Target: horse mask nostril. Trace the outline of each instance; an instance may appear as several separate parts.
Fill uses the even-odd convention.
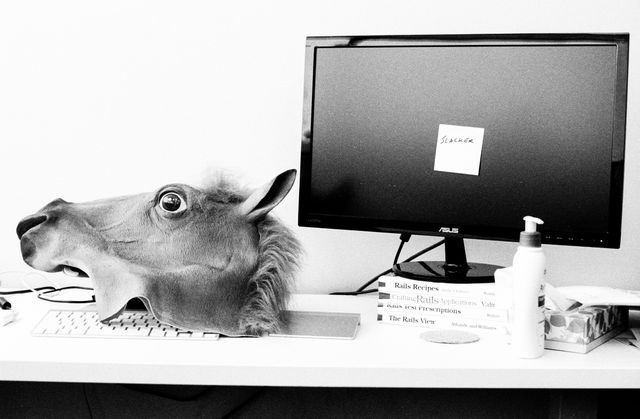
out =
[[[16,231],[19,239],[21,239],[24,234],[31,229],[47,220],[47,215],[34,215],[26,218],[20,221],[17,227]]]

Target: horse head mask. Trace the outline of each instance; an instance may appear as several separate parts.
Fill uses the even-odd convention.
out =
[[[224,183],[205,189],[198,189],[182,184],[169,184],[154,192],[82,203],[70,203],[59,198],[19,223],[17,229],[23,260],[35,269],[49,272],[64,271],[69,274],[90,277],[93,283],[99,317],[103,321],[117,317],[130,299],[138,297],[159,321],[185,329],[218,332],[227,335],[259,335],[277,331],[280,326],[280,312],[285,308],[293,276],[298,264],[300,246],[289,230],[268,213],[287,195],[295,180],[296,170],[288,170],[263,186],[247,194],[240,193]]]

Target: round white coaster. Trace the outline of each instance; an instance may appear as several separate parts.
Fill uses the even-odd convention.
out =
[[[472,343],[477,341],[481,338],[474,333],[457,330],[432,330],[423,332],[420,336],[424,340],[435,343],[454,344]]]

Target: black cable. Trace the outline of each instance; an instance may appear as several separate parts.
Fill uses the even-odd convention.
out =
[[[93,288],[88,287],[76,286],[65,286],[67,287],[56,288],[52,290],[46,291],[38,294],[37,297],[44,301],[58,303],[80,304],[87,303],[91,303],[96,302],[95,295],[92,295],[90,300],[60,300],[48,298],[43,296],[43,295],[61,291],[66,290],[73,289],[86,290],[93,291]]]
[[[388,274],[392,272],[392,268],[390,268],[372,278],[359,288],[356,290],[355,295],[357,295],[363,293],[368,286],[377,281],[380,277]],[[368,292],[376,292],[377,290],[378,289],[373,289]]]
[[[409,241],[412,235],[408,233],[402,233],[400,236],[400,244],[397,250],[392,266],[393,266],[397,263],[405,243]],[[391,273],[393,269],[388,269],[381,273],[380,273],[371,279],[355,291],[355,295],[365,293],[364,290],[371,284],[376,281],[382,276]],[[366,292],[369,293],[375,292],[378,290],[371,290]]]
[[[375,282],[381,277],[394,271],[390,268],[372,278],[355,291],[343,292],[334,292],[329,295],[345,295],[354,296],[369,293],[373,293],[379,291],[376,289],[364,290],[370,285]],[[402,263],[409,262],[422,255],[440,246],[445,243],[445,239],[444,239],[436,243],[421,250],[403,261]],[[405,243],[409,240],[410,236],[409,234],[403,233],[400,238],[401,242],[395,256],[393,265],[397,264],[401,251]]]
[[[9,291],[0,291],[0,295],[13,295],[30,293],[36,291],[49,290],[49,292],[51,292],[56,289],[55,287],[51,286],[45,286],[41,287],[32,289],[28,289]]]
[[[74,289],[85,290],[93,291],[93,288],[88,287],[76,286],[69,286],[58,288],[51,286],[45,286],[32,289],[26,289],[10,291],[0,291],[0,295],[11,295],[24,294],[34,292],[39,292],[37,296],[41,300],[49,302],[62,303],[78,304],[87,303],[92,303],[96,301],[93,295],[90,300],[58,300],[51,298],[45,297],[44,295],[66,290]]]
[[[422,255],[440,246],[445,243],[445,239],[442,239],[442,240],[426,248],[411,256],[402,262],[409,262]]]
[[[396,253],[393,264],[392,266],[396,264],[398,260],[402,250],[405,243],[409,241],[411,237],[411,234],[405,233],[401,233],[400,238],[401,242]]]

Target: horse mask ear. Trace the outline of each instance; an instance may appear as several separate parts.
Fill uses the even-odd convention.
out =
[[[256,221],[262,218],[283,200],[293,186],[296,176],[297,171],[293,168],[278,175],[272,180],[256,190],[240,205],[239,209],[240,213],[244,215],[252,222]]]

